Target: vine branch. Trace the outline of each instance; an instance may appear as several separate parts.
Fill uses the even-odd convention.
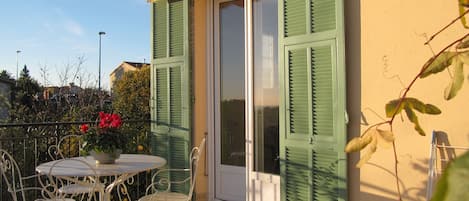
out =
[[[448,24],[437,32],[430,37],[424,44],[427,45],[438,35],[449,27],[457,21],[463,17],[468,13],[469,13],[469,9],[467,10],[462,14],[461,15],[454,19]]]
[[[408,93],[413,86],[417,80],[425,71],[436,59],[439,56],[444,52],[466,38],[469,37],[469,33],[467,34],[466,34],[462,37],[452,42],[448,45],[442,49],[427,62],[423,65],[420,71],[412,80],[405,89],[405,90],[401,96],[400,95],[399,101],[396,107],[396,108],[400,108],[403,103],[405,98],[406,98]],[[395,161],[394,166],[394,171],[396,179],[396,186],[398,193],[398,201],[402,201],[402,198],[399,184],[398,167],[398,159],[396,145],[394,141],[393,143],[394,161]],[[374,124],[368,127],[363,133],[360,137],[361,137],[365,134],[371,129],[378,126],[385,124],[389,124],[391,132],[393,131],[393,122],[399,111],[400,110],[396,109],[391,117],[391,119],[389,120]],[[439,33],[442,31],[438,32]]]
[[[404,99],[406,98],[407,94],[416,81],[430,65],[434,62],[437,57],[450,48],[456,44],[460,42],[464,39],[469,36],[469,32],[468,34],[466,34],[462,37],[454,41],[445,47],[441,50],[426,63],[423,65],[420,71],[413,79],[407,87],[406,87],[404,92],[400,98],[396,108],[400,108],[400,107],[402,104]],[[395,110],[389,122],[389,124],[392,124],[397,114],[398,110]]]
[[[396,108],[400,108],[402,104],[408,93],[417,80],[430,65],[434,62],[437,57],[450,48],[464,39],[469,36],[469,34],[467,34],[462,37],[454,41],[442,49],[435,55],[428,62],[423,65],[420,71],[413,79],[407,87],[406,87],[404,92],[400,98]],[[393,143],[393,149],[395,162],[394,165],[394,169],[396,177],[396,186],[398,193],[398,197],[399,201],[402,201],[402,197],[401,195],[399,183],[398,168],[398,160],[396,146],[394,141]],[[398,110],[395,110],[391,118],[387,123],[390,125],[391,131],[392,133],[392,125],[395,118],[397,114]],[[384,123],[386,122],[381,122]]]

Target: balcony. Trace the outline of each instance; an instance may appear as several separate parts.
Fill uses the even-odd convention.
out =
[[[93,122],[60,122],[48,123],[6,124],[0,124],[0,148],[5,150],[12,154],[22,171],[22,175],[26,176],[35,174],[35,167],[42,163],[53,160],[48,153],[49,146],[56,144],[60,138],[67,135],[79,133],[79,125],[86,123],[95,123]],[[129,135],[130,141],[124,149],[124,153],[129,153],[150,154],[150,143],[151,139],[150,130],[150,121],[134,121],[130,120],[123,122],[123,133]],[[135,200],[145,194],[146,187],[150,184],[151,178],[151,171],[138,174],[125,182],[127,189],[118,187],[113,190],[113,194],[111,200]],[[1,195],[0,201],[8,201],[12,199],[4,181],[1,177],[0,190]],[[28,196],[27,200],[32,200],[41,196],[39,191],[32,191]],[[71,146],[67,151],[72,155],[79,153],[79,150],[75,147]],[[28,184],[28,186],[40,186],[39,181],[35,184]]]

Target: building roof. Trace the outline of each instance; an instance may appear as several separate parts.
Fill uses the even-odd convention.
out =
[[[140,68],[146,67],[150,65],[149,63],[133,62],[127,61],[123,61],[118,67],[113,70],[110,74],[112,74],[122,66],[127,65],[133,67],[137,69],[142,69]]]

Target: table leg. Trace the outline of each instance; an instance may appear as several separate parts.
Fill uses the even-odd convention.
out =
[[[136,175],[138,173],[131,173],[129,174],[123,174],[119,176],[111,183],[107,186],[104,193],[103,192],[103,197],[102,201],[110,201],[111,193],[114,187],[115,187],[123,183],[128,179]]]

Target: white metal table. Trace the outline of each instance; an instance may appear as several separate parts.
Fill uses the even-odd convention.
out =
[[[104,195],[100,195],[100,200],[109,201],[110,199],[110,194],[114,187],[124,183],[128,179],[141,172],[162,167],[166,164],[166,160],[161,157],[151,155],[133,154],[121,154],[119,159],[117,159],[115,164],[97,164],[93,157],[89,156],[85,157],[76,157],[72,159],[85,161],[93,167],[94,171],[83,164],[72,160],[63,163],[59,166],[54,167],[52,173],[50,170],[56,161],[52,161],[41,164],[36,167],[36,171],[41,174],[51,174],[52,176],[63,177],[77,177],[96,176],[100,177],[109,176],[116,176],[115,180],[106,186]]]

